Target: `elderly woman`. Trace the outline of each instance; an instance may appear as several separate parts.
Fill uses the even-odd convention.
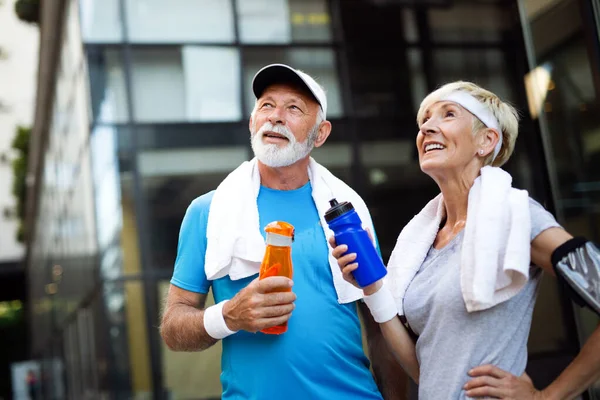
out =
[[[419,398],[423,400],[491,397],[505,399],[572,399],[600,377],[600,328],[596,330],[578,356],[556,381],[542,391],[537,391],[525,373],[527,358],[527,343],[537,289],[543,270],[554,276],[552,256],[560,248],[565,254],[574,249],[572,238],[540,204],[529,198],[527,192],[511,188],[511,177],[500,168],[512,154],[518,132],[517,111],[492,93],[472,83],[454,82],[441,87],[423,100],[417,115],[419,129],[416,140],[421,169],[437,183],[441,191],[401,232],[389,262],[387,277],[363,289],[366,302],[398,361],[419,386]],[[345,279],[356,285],[351,273],[359,266],[353,262],[357,257],[344,245],[336,246],[332,237],[330,241]]]

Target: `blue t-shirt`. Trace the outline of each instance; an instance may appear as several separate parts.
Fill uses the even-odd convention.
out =
[[[294,292],[297,296],[296,305],[288,324],[288,331],[281,335],[271,335],[241,331],[224,339],[223,343],[221,383],[223,388],[222,399],[270,399],[283,398],[287,400],[302,399],[382,399],[369,369],[369,362],[363,351],[360,324],[355,303],[338,304],[328,260],[328,246],[312,196],[310,182],[297,190],[281,191],[261,187],[257,201],[262,234],[268,222],[279,220],[291,223],[295,228],[295,240],[292,246]],[[216,302],[231,298],[258,275],[235,281],[225,277],[212,281],[207,280],[204,270],[206,243],[206,230],[210,205],[214,192],[210,192],[194,200],[187,211],[182,224],[174,273],[171,283],[188,291],[207,293],[211,284]]]

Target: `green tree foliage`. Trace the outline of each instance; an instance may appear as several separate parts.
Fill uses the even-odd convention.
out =
[[[39,24],[40,14],[40,4],[41,0],[17,0],[15,4],[15,11],[19,19],[26,22],[35,24]]]
[[[14,178],[12,191],[17,201],[16,212],[19,222],[19,226],[17,234],[17,239],[20,243],[24,241],[24,228],[27,186],[26,182],[29,146],[29,141],[31,130],[31,128],[17,127],[16,135],[12,143],[12,148],[16,151],[17,156],[13,161],[13,172]]]
[[[24,318],[22,303],[18,300],[10,301],[0,302],[0,328],[3,329],[19,324]]]

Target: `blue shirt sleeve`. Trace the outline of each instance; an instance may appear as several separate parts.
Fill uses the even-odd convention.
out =
[[[185,215],[180,229],[177,253],[173,275],[171,280],[171,284],[188,291],[206,294],[209,290],[212,282],[207,279],[204,267],[206,248],[207,244],[206,231],[210,206],[215,191],[212,191],[195,199],[188,208]]]

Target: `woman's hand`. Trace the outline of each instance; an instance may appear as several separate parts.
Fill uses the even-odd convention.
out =
[[[525,372],[520,378],[492,365],[483,365],[472,369],[468,374],[473,378],[463,386],[468,397],[473,398],[486,398],[490,397],[507,400],[540,400],[545,399],[543,392],[536,390],[529,376]]]
[[[331,247],[333,248],[332,255],[336,258],[344,279],[356,287],[363,290],[364,295],[371,295],[378,291],[382,285],[382,281],[381,279],[370,285],[363,288],[358,284],[353,275],[352,272],[358,268],[358,263],[353,262],[357,257],[356,253],[345,254],[348,250],[347,245],[341,245],[337,246],[334,235],[328,240]],[[369,235],[372,240],[372,235],[370,230],[366,229]]]
[[[338,246],[333,235],[328,240],[330,245],[333,249],[332,254],[336,259],[341,270],[344,279],[356,287],[361,289],[354,277],[352,273],[358,266],[358,263],[352,263],[356,258],[356,253],[352,253],[346,254],[348,250],[348,246],[343,244]]]

